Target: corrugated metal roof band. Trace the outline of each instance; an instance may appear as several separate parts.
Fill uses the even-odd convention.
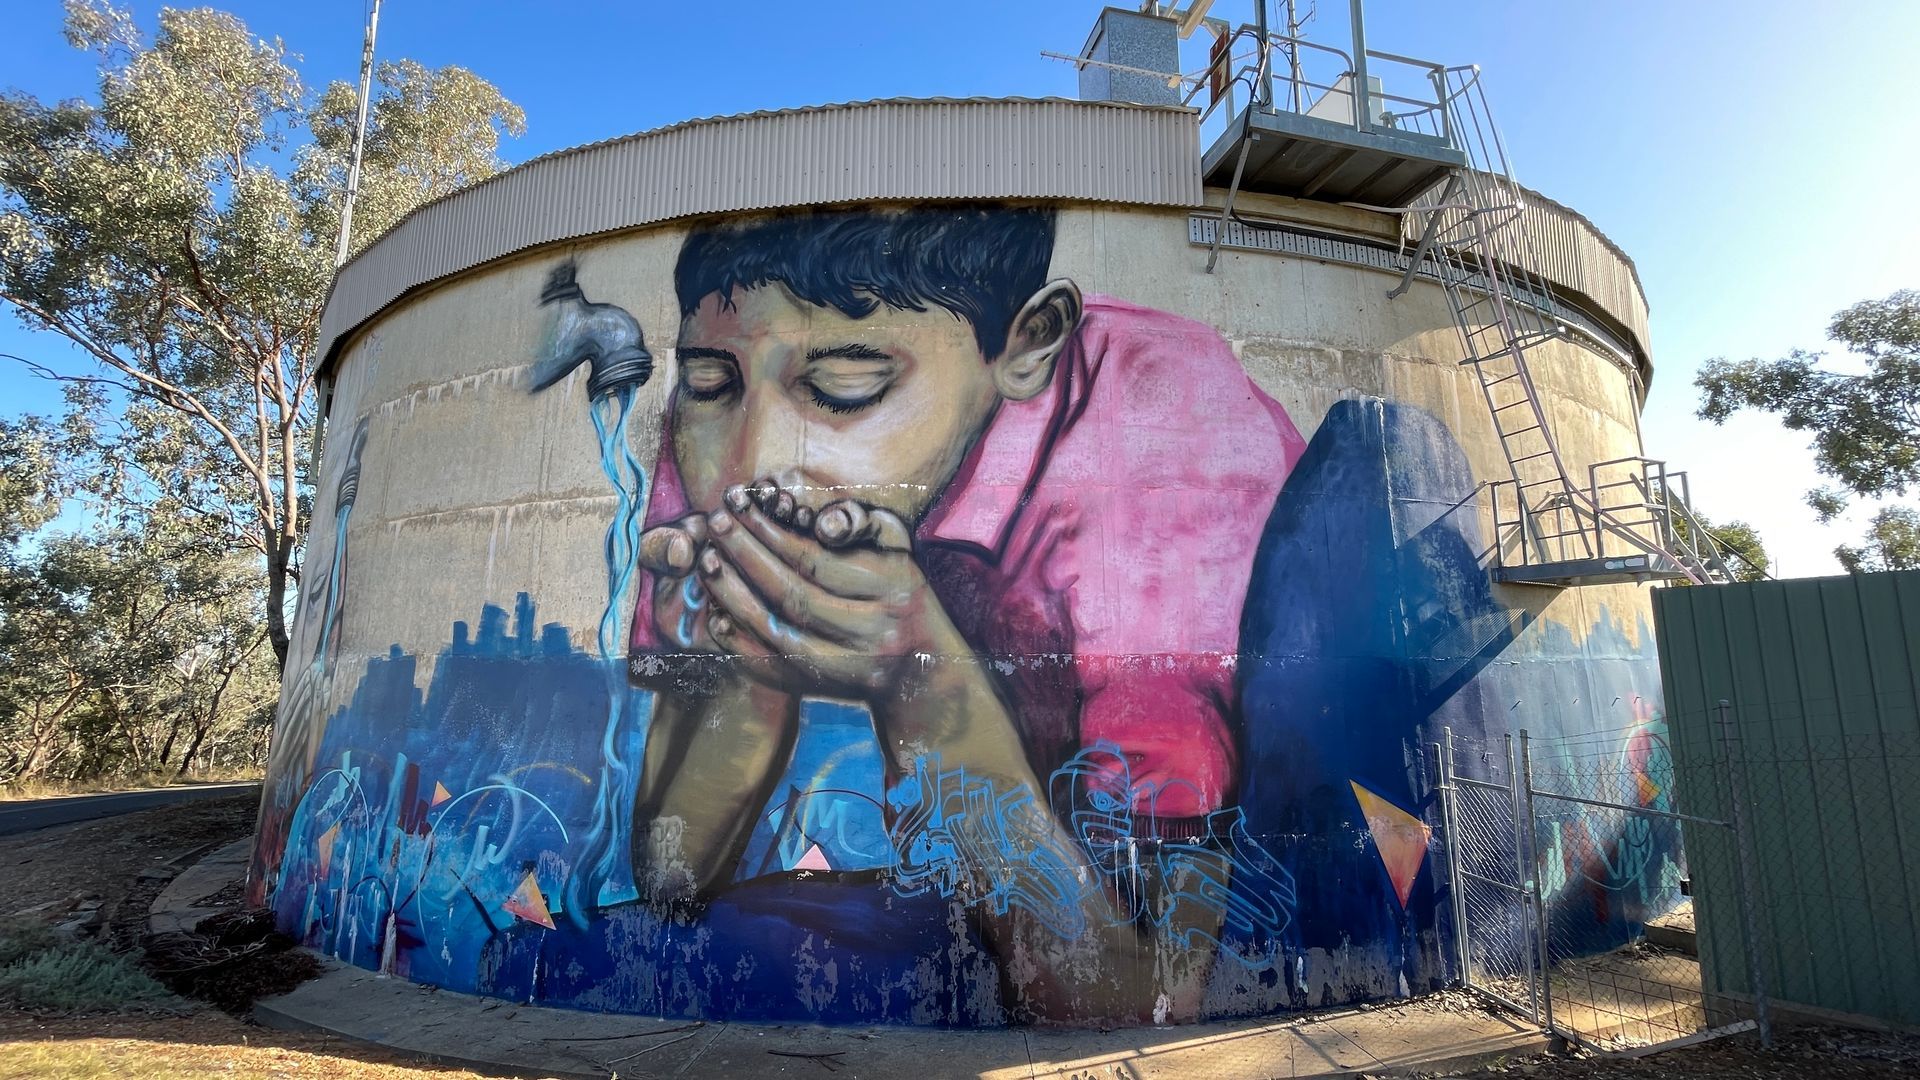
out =
[[[1054,199],[1191,208],[1203,205],[1197,114],[1189,109],[1074,100],[994,98],[958,100],[888,100],[700,120],[548,154],[417,209],[341,269],[323,313],[319,343],[328,365],[345,335],[412,290],[526,249],[698,215],[822,204],[965,198]],[[1551,281],[1587,295],[1621,323],[1645,355],[1646,306],[1631,262],[1582,216],[1538,195],[1529,218],[1550,254],[1539,268]]]
[[[1196,114],[1191,110],[1063,100],[884,101],[697,121],[541,157],[418,209],[341,269],[320,324],[322,351],[329,360],[341,337],[411,289],[536,246],[703,214],[894,199],[1039,198],[1190,207],[1202,202]]]

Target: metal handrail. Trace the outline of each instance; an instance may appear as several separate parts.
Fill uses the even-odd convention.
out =
[[[1450,86],[1449,74],[1469,71],[1477,80],[1478,68],[1473,65],[1450,66],[1379,50],[1366,49],[1365,57],[1415,68],[1434,86],[1434,98],[1428,99],[1357,85],[1358,69],[1351,53],[1336,46],[1276,32],[1268,32],[1262,48],[1259,29],[1244,24],[1231,33],[1226,52],[1195,75],[1177,77],[1191,85],[1181,102],[1190,105],[1201,90],[1211,84],[1210,76],[1224,63],[1234,72],[1224,85],[1245,84],[1250,106],[1305,113],[1328,94],[1342,93],[1354,98],[1354,127],[1363,131],[1379,122],[1360,107],[1362,101],[1408,106],[1403,110],[1382,109],[1379,115],[1396,128],[1412,117],[1437,116],[1439,131],[1418,133],[1438,137],[1456,149],[1449,107],[1455,97],[1471,88],[1474,79],[1464,80],[1457,89]],[[1319,95],[1311,104],[1300,94],[1298,108],[1285,108],[1276,100],[1265,100],[1262,91],[1273,68],[1273,54],[1281,49],[1310,50],[1339,60],[1340,70],[1331,83],[1290,76],[1287,82],[1298,90],[1315,91]],[[1206,106],[1201,115],[1203,123],[1229,94],[1222,93]],[[1252,49],[1241,49],[1247,40],[1253,43]],[[1346,87],[1339,86],[1339,79],[1349,80]]]
[[[1609,535],[1627,542],[1637,551],[1660,550],[1673,559],[1687,578],[1702,583],[1729,577],[1719,539],[1706,529],[1690,506],[1688,477],[1684,471],[1668,471],[1664,460],[1638,455],[1630,455],[1590,464],[1587,490],[1570,492],[1579,498],[1550,507],[1528,508],[1515,481],[1495,481],[1491,486],[1496,551],[1504,553],[1510,541],[1519,540],[1520,566],[1529,564],[1527,536],[1531,535],[1536,545],[1584,536],[1592,540],[1594,554],[1605,557]],[[1537,521],[1542,512],[1550,512],[1556,523],[1570,512],[1578,526],[1541,532]],[[1604,501],[1601,493],[1630,487],[1641,493],[1638,500]],[[1514,488],[1517,519],[1508,519],[1503,512],[1501,488]],[[1598,479],[1602,471],[1630,465],[1634,472],[1625,479],[1603,483]],[[1537,520],[1528,533],[1529,515]],[[1686,531],[1677,526],[1684,520]]]

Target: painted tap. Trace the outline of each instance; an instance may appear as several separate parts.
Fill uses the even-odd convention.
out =
[[[342,516],[349,513],[356,499],[361,470],[361,460],[368,436],[370,417],[361,417],[356,425],[349,448],[347,462],[336,486],[335,515]]]
[[[570,261],[554,269],[540,295],[540,306],[551,309],[546,334],[547,348],[533,370],[533,391],[541,390],[559,381],[581,364],[591,365],[587,388],[589,399],[598,399],[624,387],[638,387],[645,384],[653,372],[653,358],[645,346],[640,325],[627,311],[615,305],[588,301],[576,280],[576,266]]]

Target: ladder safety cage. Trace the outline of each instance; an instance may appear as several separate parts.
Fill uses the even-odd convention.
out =
[[[1495,580],[1556,586],[1673,580],[1702,584],[1733,580],[1717,545],[1691,507],[1684,475],[1651,458],[1620,458],[1588,466],[1584,483],[1568,462],[1532,367],[1539,345],[1578,333],[1577,316],[1557,314],[1556,291],[1540,269],[1526,191],[1516,182],[1476,65],[1451,66],[1366,48],[1360,4],[1352,6],[1353,44],[1348,50],[1267,29],[1263,4],[1255,23],[1234,28],[1206,19],[1219,35],[1205,69],[1169,80],[1186,85],[1185,104],[1211,92],[1200,118],[1203,129],[1224,107],[1225,127],[1202,157],[1203,180],[1227,190],[1208,244],[1205,270],[1214,273],[1241,191],[1324,200],[1398,216],[1418,241],[1390,298],[1401,296],[1421,276],[1441,284],[1463,346],[1462,367],[1472,367],[1505,464],[1505,476],[1491,481]]]
[[[1403,214],[1424,219],[1415,253],[1391,298],[1405,293],[1416,275],[1430,275],[1442,284],[1463,345],[1463,365],[1473,368],[1506,464],[1507,477],[1490,484],[1495,540],[1495,577],[1501,581],[1560,586],[1677,579],[1699,584],[1733,580],[1714,540],[1692,510],[1684,472],[1668,472],[1664,462],[1638,455],[1590,464],[1583,486],[1570,471],[1530,365],[1541,343],[1565,337],[1569,329],[1535,298],[1553,295],[1551,285],[1539,270],[1524,191],[1513,178],[1505,146],[1492,120],[1477,66],[1442,69],[1447,125],[1469,162]]]

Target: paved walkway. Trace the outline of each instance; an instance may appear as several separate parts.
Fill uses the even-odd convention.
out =
[[[1098,1031],[1015,1029],[955,1031],[883,1026],[863,1028],[674,1021],[534,1007],[423,987],[328,960],[325,974],[286,995],[257,1002],[254,1019],[271,1028],[325,1032],[401,1050],[441,1063],[496,1075],[575,1078],[638,1077],[730,1078],[738,1076],[815,1077],[831,1072],[843,1080],[873,1077],[1095,1080],[1166,1078],[1300,1078],[1447,1070],[1544,1049],[1547,1040],[1536,1030],[1468,1004],[1462,994],[1441,995],[1393,1006],[1315,1014],[1306,1018]],[[219,849],[178,877],[154,903],[154,929],[188,928],[206,913],[191,903],[218,891],[244,873],[248,840]]]
[[[896,1027],[847,1028],[658,1020],[532,1007],[420,987],[337,963],[325,975],[284,996],[256,1003],[255,1019],[269,1027],[330,1033],[408,1051],[438,1062],[496,1074],[568,1077],[659,1077],[814,1076],[830,1071],[846,1078],[977,1077],[982,1080],[1338,1077],[1417,1070],[1443,1071],[1481,1060],[1542,1051],[1547,1042],[1536,1030],[1468,1006],[1451,1010],[1423,1003],[1316,1015],[1308,1019],[1097,1031],[1022,1029],[958,1031]]]

